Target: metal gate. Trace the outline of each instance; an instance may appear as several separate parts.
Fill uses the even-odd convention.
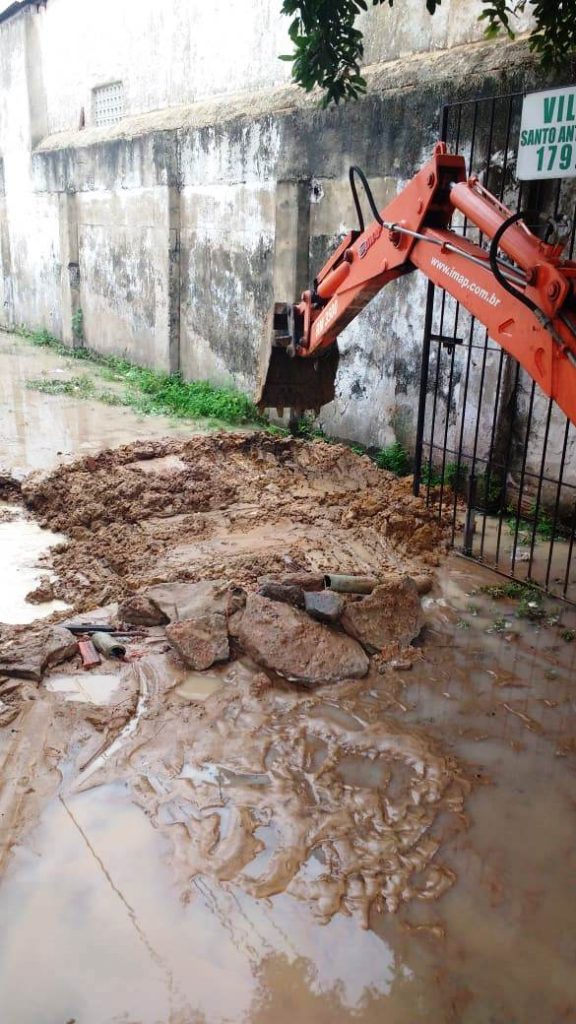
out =
[[[573,556],[576,538],[576,430],[522,369],[450,295],[430,283],[428,289],[423,346],[414,489],[437,509],[438,517],[450,523],[452,546],[512,578],[533,582],[555,596],[576,603],[576,560]],[[517,183],[514,175],[523,93],[447,104],[443,110],[441,136],[450,151],[465,155],[469,174],[473,174],[513,211],[539,211],[527,221],[536,233],[552,218],[566,235],[566,255],[573,256],[576,232],[576,179]],[[453,223],[454,229],[478,242],[479,229],[462,219]]]

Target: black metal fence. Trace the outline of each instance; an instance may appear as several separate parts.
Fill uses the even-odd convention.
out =
[[[511,578],[532,581],[555,596],[576,603],[576,430],[553,402],[544,395],[518,363],[488,337],[485,329],[442,289],[428,285],[418,425],[415,491],[436,507],[439,518],[449,518],[453,546]],[[566,255],[573,256],[576,233],[576,179],[517,183],[514,175],[522,102],[521,93],[445,105],[442,120],[442,136],[450,151],[464,154],[469,171],[513,211],[536,211],[528,220],[536,234],[551,220],[566,237]],[[453,220],[454,229],[476,241],[482,240],[477,228],[462,218]]]

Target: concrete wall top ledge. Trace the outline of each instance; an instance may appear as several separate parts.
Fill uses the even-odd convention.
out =
[[[317,93],[307,94],[296,86],[289,85],[262,90],[256,94],[246,93],[180,107],[173,107],[124,118],[115,125],[105,128],[86,128],[82,130],[55,133],[45,137],[34,149],[35,156],[57,151],[85,149],[116,141],[129,141],[152,134],[180,132],[218,126],[241,120],[252,122],[270,116],[279,117],[301,111],[312,114],[323,112]],[[526,67],[532,65],[536,82],[538,75],[536,63],[525,40],[510,42],[502,40],[495,42],[472,43],[446,50],[413,55],[381,64],[369,65],[364,71],[368,86],[368,96],[380,96],[405,90],[424,89],[435,86],[446,91],[447,98],[454,98],[452,82],[466,80],[466,91],[473,93],[475,83],[486,80],[491,74],[498,75],[501,87],[503,73],[512,81],[515,74],[526,73]],[[345,109],[354,117],[355,105],[350,103]]]

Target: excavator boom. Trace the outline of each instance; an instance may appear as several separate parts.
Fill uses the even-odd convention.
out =
[[[377,210],[366,179],[358,168],[351,168],[350,179],[361,228],[348,234],[297,304],[277,304],[256,400],[261,407],[290,408],[299,412],[319,408],[333,398],[338,356],[336,340],[341,332],[388,282],[417,269],[459,301],[486,328],[490,337],[514,357],[575,424],[576,420],[576,263],[561,258],[562,246],[538,239],[525,225],[520,214],[512,214],[474,178],[467,178],[463,157],[447,153],[445,144],[437,143],[432,159],[382,212]],[[480,230],[485,244],[477,244],[451,230],[450,223],[456,209]],[[374,219],[365,227],[356,187],[356,176],[363,182]]]

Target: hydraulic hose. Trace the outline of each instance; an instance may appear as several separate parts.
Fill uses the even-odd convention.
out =
[[[382,227],[384,223],[377,208],[370,185],[362,169],[356,165],[352,165],[349,169],[349,179],[355,207],[358,219],[359,231],[363,232],[365,228],[364,218],[358,195],[355,177],[357,175],[363,186],[370,208],[372,214],[377,223]]]

